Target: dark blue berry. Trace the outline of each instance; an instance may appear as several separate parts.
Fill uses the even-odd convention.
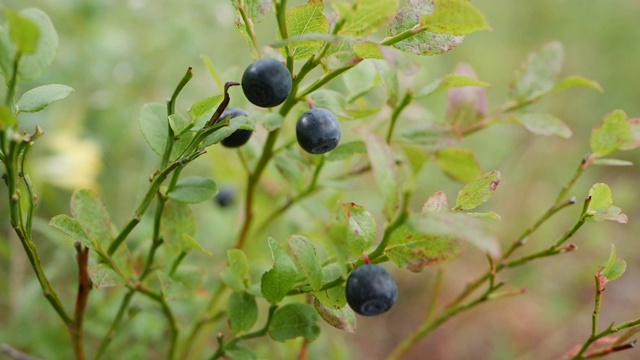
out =
[[[269,58],[263,58],[251,64],[244,72],[241,83],[243,91],[247,99],[253,104],[257,106],[267,108],[274,107],[284,102],[288,97],[292,89],[292,77],[287,67],[277,60]]]
[[[226,207],[232,203],[235,199],[235,191],[233,188],[229,187],[221,187],[219,190],[218,194],[214,197],[214,201],[221,207]]]
[[[233,133],[223,140],[221,142],[222,145],[226,147],[231,148],[239,147],[247,143],[253,132],[249,130],[239,129]],[[240,116],[247,116],[248,114],[244,111],[240,109],[236,108],[228,108],[221,114],[220,119],[224,119],[230,116],[232,118]]]
[[[363,265],[354,270],[348,277],[346,285],[346,297],[349,305],[356,313],[366,316],[372,316],[381,314],[387,311],[393,306],[397,299],[398,291],[396,283],[394,279],[390,273],[382,267],[375,265]]]
[[[338,145],[341,137],[341,128],[339,122],[333,113],[328,110],[320,108],[314,108],[304,113],[298,120],[296,127],[296,135],[298,143],[304,150],[312,154],[322,154],[332,150]]]

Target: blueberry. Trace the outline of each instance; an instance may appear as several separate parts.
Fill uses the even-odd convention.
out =
[[[220,142],[224,147],[232,148],[239,147],[243,145],[248,141],[251,136],[253,132],[249,130],[239,129]],[[247,116],[248,114],[244,111],[240,109],[236,108],[228,108],[221,114],[220,119],[224,119],[230,116],[232,118],[240,116]]]
[[[288,97],[292,88],[292,77],[287,67],[277,60],[269,58],[265,58],[257,61],[248,66],[243,75],[241,83],[243,91],[247,99],[253,104],[257,106],[267,108],[274,107],[284,102]]]
[[[346,285],[346,297],[349,305],[356,313],[366,316],[372,316],[381,314],[387,311],[393,306],[397,299],[398,290],[395,280],[388,271],[381,267],[376,265],[363,265],[354,270],[348,277]]]
[[[235,191],[233,188],[229,187],[221,187],[219,190],[218,194],[214,197],[214,201],[222,208],[226,207],[232,203],[235,199]]]
[[[332,150],[338,145],[341,137],[341,128],[339,122],[333,113],[325,109],[319,108],[314,108],[304,113],[298,120],[296,127],[296,135],[298,143],[304,150],[312,154],[322,154]]]

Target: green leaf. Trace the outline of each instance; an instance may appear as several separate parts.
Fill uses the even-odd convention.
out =
[[[521,67],[511,85],[510,90],[510,97],[521,103],[538,98],[549,93],[556,85],[557,77],[560,71],[564,61],[564,51],[561,43],[554,41],[544,45],[540,51],[532,53],[527,60]]]
[[[342,161],[350,157],[355,154],[366,154],[366,146],[364,142],[360,141],[353,141],[346,143],[340,144],[337,148],[330,152],[326,159],[328,161]]]
[[[343,308],[347,304],[345,286],[340,284],[339,286],[335,286],[323,291],[313,292],[313,296],[326,307],[333,309],[338,309]],[[322,283],[325,284],[332,283],[343,277],[346,273],[345,267],[337,265],[337,263],[326,265],[322,270]]]
[[[309,283],[312,290],[316,291],[320,289],[322,285],[322,268],[315,249],[311,240],[305,236],[297,235],[293,235],[287,240],[294,260],[297,267]]]
[[[336,91],[330,90],[322,89],[313,93],[310,97],[314,103],[316,107],[326,109],[330,111],[336,115],[340,119],[352,119],[352,118],[345,109],[347,108],[347,100],[346,96]]]
[[[110,245],[112,237],[112,222],[109,214],[99,195],[93,191],[88,189],[76,190],[72,195],[70,203],[71,216],[81,225],[87,235],[93,243],[98,244],[99,247],[106,248]]]
[[[164,299],[168,301],[173,301],[188,298],[190,295],[189,291],[185,288],[184,284],[173,279],[167,274],[163,272],[159,271],[157,273],[158,279],[160,283],[161,289]]]
[[[26,92],[20,99],[17,104],[18,112],[37,112],[44,109],[51,103],[66,98],[71,92],[75,91],[72,88],[65,85],[55,84],[51,84],[34,88]]]
[[[492,196],[501,180],[500,172],[495,170],[484,174],[466,185],[458,194],[455,209],[469,210],[473,209],[485,202]]]
[[[604,92],[603,88],[596,82],[592,80],[583,77],[577,76],[571,76],[563,79],[555,85],[551,91],[555,92],[574,87],[586,87],[594,89],[600,92]]]
[[[486,233],[482,226],[480,219],[465,214],[457,213],[440,213],[415,214],[410,217],[407,224],[418,233],[426,236],[437,237],[437,236],[450,238],[451,240],[464,241],[469,242],[481,250],[488,253],[493,257],[499,257],[501,252],[499,243],[496,238]]]
[[[225,346],[225,356],[228,356],[232,360],[258,360],[258,358],[252,350],[248,347],[244,345],[235,343],[231,346]]]
[[[255,23],[259,23],[264,19],[266,15],[273,7],[272,0],[246,0],[247,5],[248,15]]]
[[[418,145],[426,152],[433,152],[453,146],[460,141],[457,135],[453,132],[451,128],[444,126],[427,124],[429,125],[419,125],[407,126],[400,131],[399,140],[406,143]]]
[[[404,52],[412,53],[418,55],[436,55],[444,53],[453,49],[463,42],[465,36],[459,36],[448,34],[438,34],[428,31],[421,31],[405,40],[393,44],[394,47]],[[411,0],[400,9],[393,20],[387,27],[387,36],[392,37],[418,26],[422,17],[433,13],[434,9],[434,4],[433,0]]]
[[[333,4],[344,23],[339,33],[343,35],[347,35],[355,37],[363,37],[374,32],[389,20],[395,14],[398,7],[398,0],[356,0],[352,5],[338,2]]]
[[[426,27],[427,31],[435,33],[455,35],[465,35],[477,31],[490,29],[483,14],[467,0],[434,0],[435,10],[432,14],[422,16],[420,20],[420,24]]]
[[[632,150],[640,147],[640,118],[628,118],[627,121],[630,127],[630,136],[627,142],[620,147],[620,150]]]
[[[611,190],[608,185],[601,183],[597,183],[592,186],[589,192],[590,200],[586,213],[590,216],[588,220],[597,222],[607,220],[616,221],[620,223],[627,223],[628,219],[626,215],[622,213],[620,208],[613,206],[613,199]]]
[[[183,240],[183,233],[192,236],[196,233],[196,221],[195,216],[189,205],[176,201],[168,200],[165,203],[161,217],[160,228],[160,236],[168,247],[175,252],[178,253],[185,251]]]
[[[223,99],[223,95],[214,95],[198,101],[188,109],[188,113],[189,113],[193,121],[197,123],[203,123],[209,120],[209,118],[213,115],[213,111],[222,103]]]
[[[490,88],[491,84],[477,79],[473,77],[452,73],[431,83],[416,94],[416,98],[424,97],[453,88],[462,87],[477,87]]]
[[[284,122],[284,118],[281,114],[277,113],[267,112],[255,112],[250,115],[251,119],[260,124],[264,127],[264,129],[270,132],[279,128],[281,128]]]
[[[261,280],[261,290],[266,300],[273,304],[280,302],[292,288],[296,282],[298,275],[297,268],[291,259],[278,244],[273,238],[269,238],[268,241],[274,263],[272,269],[264,273]]]
[[[9,107],[5,105],[0,105],[0,130],[2,130],[15,126],[17,123],[17,119],[15,115]]]
[[[376,237],[376,224],[375,219],[364,207],[351,203],[346,203],[342,205],[346,214],[347,224],[347,231],[346,235],[349,251],[353,255],[360,256],[372,246]]]
[[[452,259],[456,257],[460,254],[461,250],[454,240],[448,236],[423,234],[409,225],[402,225],[393,232],[389,243],[385,249],[385,254],[393,263],[402,268],[406,268],[411,271],[416,272],[422,271],[425,267],[435,265]]]
[[[210,58],[206,55],[202,54],[201,53],[200,58],[204,64],[217,86],[219,91],[224,91],[224,83]]]
[[[319,292],[314,292],[313,294],[317,300],[321,302],[324,307],[332,309],[339,309],[343,308],[347,303],[346,296],[346,292],[345,286],[336,286],[329,289]],[[340,271],[338,268],[338,273]]]
[[[450,210],[447,197],[444,192],[440,191],[430,196],[426,202],[423,206],[422,213],[430,213],[449,212]]]
[[[353,49],[358,58],[363,59],[384,59],[384,55],[381,48],[381,45],[375,42],[370,42],[361,42],[354,44]]]
[[[193,236],[186,233],[183,233],[181,237],[181,247],[182,251],[187,252],[191,250],[196,250],[201,252],[210,256],[212,255],[212,253],[204,249]]]
[[[96,245],[94,241],[88,236],[80,223],[75,219],[65,214],[61,214],[54,217],[50,221],[49,225],[61,231],[91,250],[96,250]]]
[[[307,4],[296,6],[287,10],[286,17],[288,35],[292,37],[311,33],[324,34],[328,33],[329,29],[329,23],[323,12],[325,3],[321,0],[310,0]],[[308,58],[314,53],[320,49],[323,45],[323,41],[308,41],[297,43],[293,46],[288,47],[295,60],[300,60]],[[286,56],[286,51],[282,53]]]
[[[115,271],[105,264],[101,263],[99,264],[92,264],[88,265],[87,270],[92,283],[92,286],[98,289],[100,288],[121,286],[126,283],[124,279]]]
[[[299,337],[303,337],[310,342],[316,339],[320,333],[320,328],[317,322],[320,321],[320,317],[312,306],[308,304],[298,303],[290,303],[278,308],[275,312],[269,326],[269,335],[273,340],[281,342]]]
[[[472,125],[484,118],[487,112],[487,91],[485,86],[463,86],[449,89],[446,118],[448,122],[458,129],[462,129]],[[475,71],[469,64],[461,63],[455,67],[454,74],[479,81]]]
[[[10,37],[20,53],[23,54],[33,54],[36,50],[40,34],[40,30],[37,24],[30,19],[12,11],[8,10],[6,12],[6,19],[9,30]]]
[[[603,208],[605,209],[610,207],[613,203],[612,192],[608,185],[603,183],[597,183],[592,186],[589,192],[590,200],[587,210],[588,213],[593,212],[599,209]]]
[[[370,92],[381,83],[378,73],[372,61],[363,61],[342,76],[343,80],[348,91],[348,98],[350,102]]]
[[[193,127],[193,123],[182,115],[183,114],[176,113],[178,114],[173,114],[168,117],[169,124],[174,133],[174,134],[178,134],[182,133],[185,129]]]
[[[253,40],[253,38],[249,31],[248,27],[247,27],[240,10],[236,10],[236,17],[234,23],[234,28],[238,31],[245,41],[249,48],[253,59],[256,60],[260,58],[260,53],[256,47],[256,45]]]
[[[521,113],[515,113],[508,116],[507,121],[516,123],[523,126],[528,130],[534,134],[547,136],[554,135],[567,139],[572,136],[572,131],[563,121],[552,115],[547,113],[533,113],[523,112]]]
[[[339,309],[326,308],[318,299],[314,299],[314,307],[321,318],[330,325],[336,328],[350,333],[354,333],[356,328],[356,319],[354,311],[349,307],[343,307]]]
[[[158,155],[162,156],[167,143],[168,131],[168,122],[166,105],[158,103],[148,103],[143,106],[139,119],[139,125],[144,136],[151,149]]]
[[[606,264],[602,270],[602,275],[609,281],[613,281],[622,276],[626,269],[626,263],[624,260],[617,258],[616,249],[612,243],[612,245],[610,256]]]
[[[300,156],[300,153],[294,148],[292,149],[288,149],[279,154],[275,158],[274,163],[277,169],[286,181],[292,185],[293,189],[300,191],[307,186],[306,176],[307,170],[307,166]]]
[[[387,219],[392,219],[399,203],[399,198],[397,174],[397,168],[392,150],[383,140],[374,134],[370,133],[365,133],[364,130],[361,134],[364,140],[367,149],[367,153],[377,187],[384,202],[384,212]]]
[[[213,179],[206,177],[193,176],[189,177],[186,177],[178,181],[174,189],[166,195],[170,198],[178,202],[189,203],[199,203],[211,199],[218,191],[217,185]]]
[[[436,157],[438,164],[443,172],[450,177],[461,182],[466,183],[470,182],[480,176],[482,172],[474,155],[470,150],[451,148],[447,148],[437,152]]]
[[[597,159],[592,162],[593,165],[614,166],[632,166],[634,162],[624,160],[616,159],[610,159],[607,158],[603,159]]]
[[[228,249],[227,254],[229,268],[222,272],[221,276],[226,284],[230,286],[233,290],[240,291],[248,289],[251,284],[248,261],[243,251],[239,249]]]
[[[492,211],[488,212],[481,213],[473,212],[466,213],[466,215],[474,217],[490,219],[497,220],[501,220],[501,216],[498,214]]]
[[[253,120],[249,118],[243,116],[239,116],[234,118],[230,120],[229,125],[221,128],[210,135],[205,139],[201,145],[202,148],[205,148],[209,146],[220,142],[235,132],[236,130],[241,129],[255,131],[255,124]]]
[[[19,75],[22,81],[27,81],[34,80],[39,77],[50,65],[53,61],[58,45],[58,35],[49,17],[42,10],[34,8],[30,8],[19,11],[20,16],[28,19],[37,25],[39,30],[39,35],[35,52],[24,55],[21,59],[19,66]],[[4,73],[8,76],[10,74]]]
[[[237,335],[244,333],[252,328],[256,322],[258,317],[258,312],[257,303],[254,297],[244,292],[233,291],[230,296],[227,303],[227,310],[229,318],[229,321],[232,331]]]
[[[598,157],[603,157],[618,150],[630,141],[631,137],[631,124],[628,122],[626,113],[620,110],[616,110],[606,115],[605,115],[602,121],[603,123],[600,127],[596,127],[592,130],[591,139],[591,147],[594,155]]]

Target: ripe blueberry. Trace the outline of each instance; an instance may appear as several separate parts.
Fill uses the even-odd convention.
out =
[[[251,136],[253,132],[249,130],[239,129],[233,133],[223,140],[221,142],[222,145],[226,147],[231,148],[239,147],[243,145],[248,141]],[[234,108],[229,108],[223,112],[220,117],[221,120],[226,118],[230,116],[233,118],[239,116],[247,116],[248,114],[244,111],[240,109]]]
[[[218,193],[214,198],[214,200],[219,206],[223,208],[228,206],[229,205],[234,201],[235,197],[235,191],[233,188],[229,187],[221,187]]]
[[[387,311],[393,306],[397,299],[398,290],[395,281],[389,272],[380,266],[368,264],[359,267],[352,272],[347,279],[346,288],[346,297],[349,305],[356,313],[366,316],[371,316],[378,315]]]
[[[312,154],[322,154],[332,150],[338,145],[341,137],[341,128],[339,122],[333,113],[325,109],[319,108],[314,108],[304,113],[298,120],[296,127],[296,135],[298,144],[306,151]]]
[[[257,106],[267,108],[274,107],[284,102],[290,94],[292,87],[292,77],[287,67],[277,60],[269,58],[263,58],[249,65],[243,74],[241,83],[244,94],[251,103]]]

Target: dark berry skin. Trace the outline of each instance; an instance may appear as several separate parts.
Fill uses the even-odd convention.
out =
[[[214,201],[221,207],[223,208],[228,206],[234,201],[235,197],[235,191],[233,188],[229,187],[222,187],[221,189],[220,187],[218,194],[214,197]]]
[[[298,120],[296,127],[296,135],[298,144],[307,152],[313,154],[322,154],[332,150],[338,145],[341,137],[341,128],[339,122],[333,113],[325,109],[319,108],[314,108],[304,113]]]
[[[397,299],[398,291],[395,280],[389,272],[380,266],[368,264],[359,267],[350,274],[347,280],[346,287],[346,296],[348,304],[356,313],[366,316],[373,316],[381,314],[387,311],[393,306]]]
[[[292,88],[292,77],[287,67],[277,60],[269,58],[263,58],[249,65],[243,75],[241,83],[243,91],[247,99],[253,104],[260,107],[267,108],[274,107],[284,102],[288,97]]]
[[[232,148],[239,147],[247,143],[253,132],[249,130],[239,129],[220,142],[224,147]],[[236,108],[228,108],[221,114],[220,119],[224,119],[230,116],[232,118],[240,116],[247,116],[248,114],[244,111],[240,109]]]

